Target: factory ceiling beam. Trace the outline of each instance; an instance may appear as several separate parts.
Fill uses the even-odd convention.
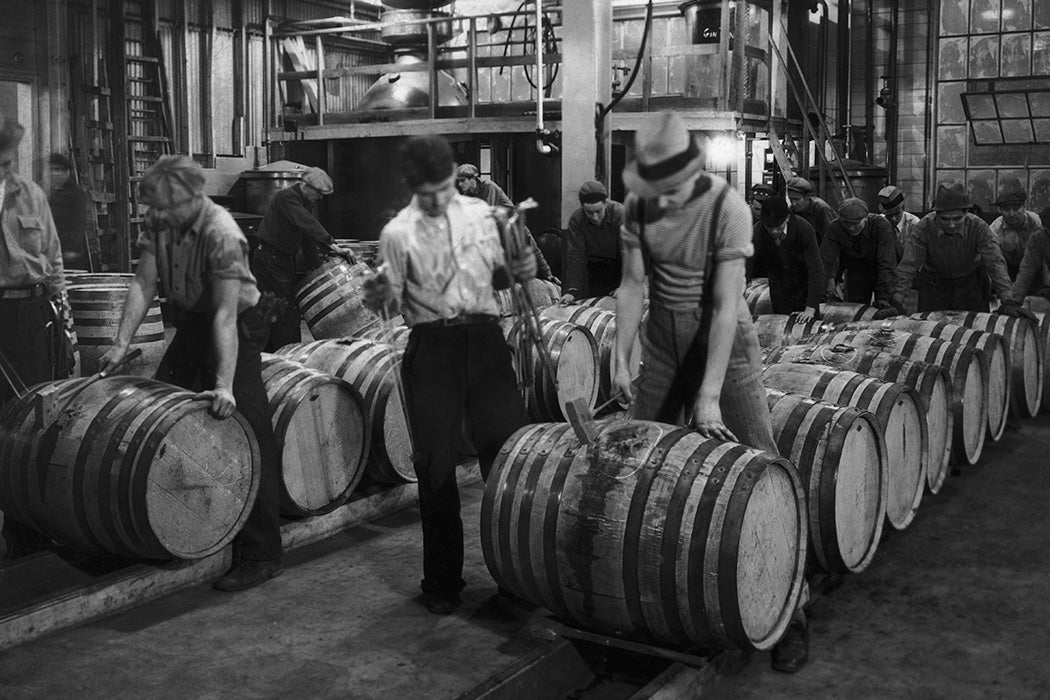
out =
[[[591,2],[569,2],[563,4],[563,73],[561,179],[562,205],[561,220],[566,223],[578,204],[577,191],[583,182],[594,179],[596,158],[601,156],[607,164],[610,158],[610,120],[604,120],[602,137],[603,153],[598,154],[595,130],[595,112],[597,104],[608,105],[611,99],[611,67],[612,0],[595,0]]]

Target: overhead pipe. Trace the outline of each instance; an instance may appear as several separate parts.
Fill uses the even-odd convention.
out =
[[[543,85],[544,81],[543,72],[544,65],[543,56],[543,13],[541,0],[534,0],[535,10],[535,44],[536,66],[537,121],[536,132],[536,147],[538,152],[543,155],[551,155],[559,149],[553,142],[552,135],[549,129],[544,125],[544,90]]]

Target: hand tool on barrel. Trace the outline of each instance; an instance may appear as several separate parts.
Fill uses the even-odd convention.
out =
[[[58,395],[62,388],[63,382],[54,382],[38,391],[34,397],[34,412],[38,428],[45,428],[54,422],[64,406],[98,380],[117,373],[123,369],[127,364],[141,356],[142,348],[133,348],[119,361],[107,371],[100,371],[80,383],[75,390],[60,399]]]
[[[586,399],[579,397],[573,398],[564,405],[564,412],[569,423],[580,442],[585,445],[591,444],[597,436],[597,429],[595,415],[603,409],[623,398],[622,392],[617,392],[609,400],[591,410]]]
[[[16,397],[20,399],[24,397],[27,391],[27,388],[14,367],[0,350],[0,373],[11,388]]]
[[[546,371],[552,382],[557,386],[557,376],[553,369],[553,363],[543,343],[539,313],[527,291],[520,283],[512,282],[510,289],[513,315],[520,319],[521,327],[515,352],[519,358],[517,370],[519,388],[523,388],[532,384],[534,380],[530,349],[535,349],[539,358],[542,369]],[[517,258],[531,248],[526,238],[524,212],[539,205],[530,197],[516,206],[505,219],[499,215],[494,216],[507,255]]]

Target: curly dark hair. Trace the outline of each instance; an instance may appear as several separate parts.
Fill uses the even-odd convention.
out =
[[[443,182],[452,176],[455,166],[454,156],[451,147],[443,137],[437,135],[413,136],[401,147],[401,161],[402,173],[408,186],[413,189],[425,184],[435,184]]]
[[[5,151],[17,147],[21,140],[24,133],[23,127],[15,121],[4,119],[0,116],[0,151]]]

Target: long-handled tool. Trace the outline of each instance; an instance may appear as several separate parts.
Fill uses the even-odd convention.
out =
[[[50,426],[54,422],[64,406],[87,388],[100,379],[120,372],[127,364],[141,356],[142,348],[133,348],[118,362],[106,371],[100,371],[85,380],[72,392],[60,399],[59,393],[63,387],[63,382],[55,382],[40,390],[34,395],[34,412],[38,428]]]
[[[567,420],[581,443],[585,445],[593,444],[597,436],[597,429],[595,415],[602,410],[615,402],[619,402],[623,397],[623,393],[617,392],[609,400],[591,410],[585,398],[579,397],[572,399],[564,405],[564,410]]]

